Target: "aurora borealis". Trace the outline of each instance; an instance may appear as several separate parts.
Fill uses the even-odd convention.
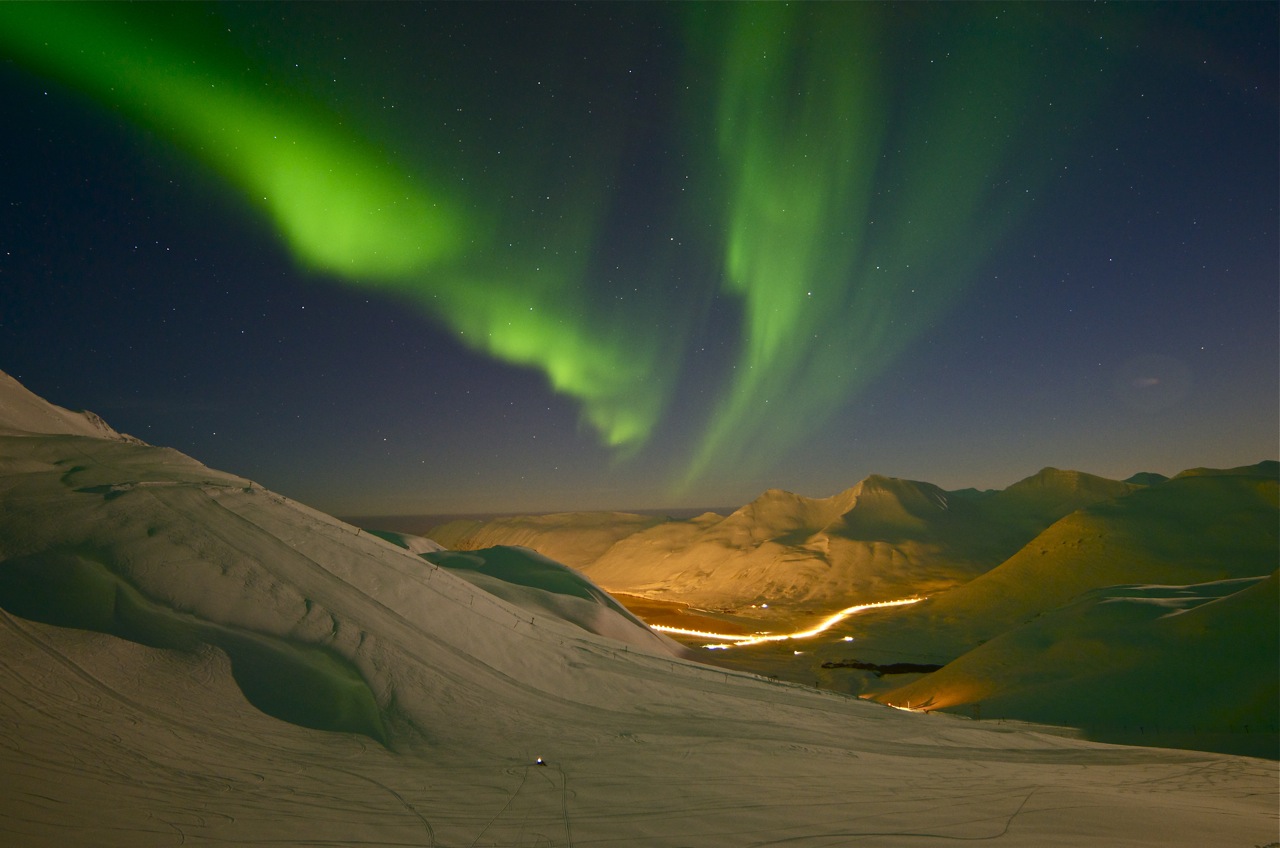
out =
[[[751,464],[804,437],[913,341],[966,286],[981,245],[1006,225],[1006,203],[1032,178],[1023,171],[1015,188],[1003,170],[1017,165],[1008,152],[1032,111],[1024,80],[1033,73],[1021,48],[1036,29],[981,20],[949,46],[945,71],[924,75],[899,93],[919,105],[919,112],[896,119],[888,114],[892,71],[881,52],[889,17],[883,7],[828,5],[802,11],[779,3],[741,6],[732,17],[715,8],[703,10],[718,23],[727,16],[727,37],[711,51],[722,60],[721,89],[715,97],[717,151],[726,173],[724,281],[743,302],[742,354],[730,386],[700,447],[693,471]],[[947,26],[951,13],[938,9],[939,26]]]
[[[870,4],[0,5],[0,40],[9,133],[1,366],[56,402],[90,407],[121,427],[340,514],[733,505],[769,485],[825,495],[874,472],[958,485],[1003,485],[1048,463],[1111,475],[1257,461],[1275,450],[1277,244],[1274,7]],[[1190,384],[1171,405],[1132,398],[1175,379]]]

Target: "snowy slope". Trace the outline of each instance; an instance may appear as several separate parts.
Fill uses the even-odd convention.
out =
[[[402,548],[172,451],[72,433],[34,434],[0,436],[0,776],[0,830],[7,844],[29,846],[290,845],[589,846],[912,845],[976,839],[1003,845],[1256,845],[1276,838],[1276,765],[1256,759],[1097,745],[1021,727],[914,714],[700,666],[599,636],[550,615],[531,613]],[[286,722],[253,707],[248,697],[270,710],[294,712]],[[8,409],[11,387],[0,390],[0,409]]]
[[[94,413],[86,411],[75,412],[49,403],[28,390],[9,374],[0,370],[0,432],[55,434],[67,434],[135,441],[130,437],[119,434]]]
[[[1275,608],[1280,597],[1278,572],[1264,579],[1248,578],[1188,586],[1121,586],[1091,591],[1076,600],[988,641],[937,671],[877,697],[883,702],[1063,724],[1084,728],[1091,737],[1152,744],[1202,746],[1276,758],[1280,712],[1280,619]]]
[[[689,652],[677,643],[651,629],[579,572],[526,548],[500,546],[471,552],[436,551],[423,554],[424,559],[448,570],[490,593],[526,610],[543,612],[574,624],[589,632],[608,637],[653,653],[674,656],[685,656]]]

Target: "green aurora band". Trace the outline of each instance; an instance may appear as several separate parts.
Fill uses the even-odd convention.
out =
[[[208,25],[174,7],[127,9],[113,4],[0,4],[0,46],[30,66],[92,96],[171,141],[216,172],[267,215],[301,266],[358,285],[375,287],[414,299],[456,330],[462,343],[514,364],[542,370],[553,388],[582,402],[584,420],[612,447],[633,450],[641,446],[660,416],[667,395],[663,346],[625,322],[611,321],[594,309],[583,277],[595,212],[576,190],[577,207],[552,217],[536,249],[509,251],[496,197],[485,203],[447,188],[445,178],[399,166],[376,144],[346,127],[342,116],[236,69],[235,56]]]
[[[1036,35],[1051,28],[1039,10],[1016,7],[997,16],[991,7],[927,7],[936,44],[919,35],[910,63],[887,53],[904,33],[900,7],[859,4],[752,4],[677,5],[687,43],[688,153],[700,191],[672,216],[713,233],[722,261],[722,287],[741,307],[739,355],[676,490],[688,491],[699,479],[744,480],[767,470],[850,401],[959,297],[986,250],[1016,220],[1018,207],[1036,182],[1026,160],[1047,118],[1031,99],[1048,61],[1037,53]],[[610,163],[603,153],[551,169],[566,200],[535,214],[450,177],[438,161],[403,166],[382,146],[350,127],[360,122],[254,75],[215,27],[195,26],[180,13],[104,5],[0,3],[0,44],[9,56],[102,102],[186,151],[262,211],[302,267],[411,300],[453,329],[462,343],[508,362],[541,371],[554,389],[581,403],[583,421],[622,456],[635,454],[656,431],[678,390],[682,361],[703,315],[705,302],[669,303],[670,258],[653,253],[631,281],[647,289],[624,309],[591,282],[605,241],[599,231],[609,212]],[[546,170],[535,154],[525,154],[523,171]],[[527,196],[546,175],[525,177]]]
[[[735,468],[745,476],[768,470],[839,410],[938,318],[963,292],[978,261],[1009,225],[1033,182],[1027,172],[1013,182],[1003,170],[1032,121],[1029,102],[1040,63],[1032,56],[1034,22],[1003,20],[989,10],[983,22],[969,9],[928,8],[937,30],[955,34],[932,53],[922,49],[914,78],[886,58],[896,11],[872,4],[759,4],[696,8],[689,29],[703,34],[696,65],[720,68],[714,115],[715,161],[722,173],[725,287],[743,300],[745,315],[740,361],[683,482],[687,487],[713,470]]]

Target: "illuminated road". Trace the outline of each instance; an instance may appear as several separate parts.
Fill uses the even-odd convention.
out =
[[[839,611],[829,616],[813,628],[786,634],[776,634],[764,633],[746,637],[739,635],[723,634],[678,628],[662,625],[651,625],[651,629],[665,633],[718,640],[723,643],[703,646],[709,649],[724,649],[767,642],[806,639],[820,634],[851,615],[870,609],[914,604],[926,599],[921,597],[904,599],[878,602],[853,606]]]

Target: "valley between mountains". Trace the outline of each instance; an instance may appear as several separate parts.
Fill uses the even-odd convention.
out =
[[[576,513],[452,521],[427,531],[441,545],[462,549],[524,545],[582,571],[713,663],[917,709],[944,709],[975,717],[1015,718],[1077,727],[1098,738],[1237,751],[1275,757],[1280,633],[1277,626],[1277,462],[1230,469],[1191,469],[1171,478],[1146,473],[1121,481],[1049,467],[1000,491],[945,491],[929,483],[872,476],[839,494],[821,500],[772,489],[734,512],[679,519],[617,513]],[[802,633],[843,608],[907,599],[918,603],[868,608],[804,638],[777,638]],[[737,636],[738,642],[679,634],[681,630]]]

